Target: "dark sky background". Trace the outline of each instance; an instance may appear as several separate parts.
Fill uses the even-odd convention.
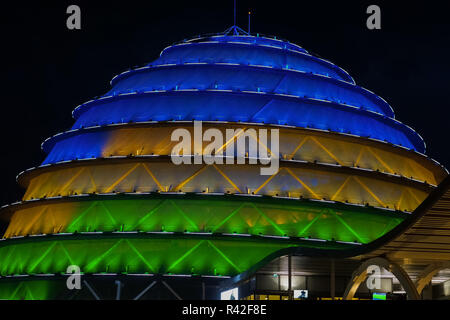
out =
[[[20,199],[24,191],[15,183],[16,174],[23,170],[40,164],[45,157],[39,146],[47,137],[69,129],[73,122],[71,111],[78,105],[106,92],[111,78],[130,67],[144,64],[157,58],[161,50],[174,42],[200,34],[221,32],[233,24],[233,0],[219,1],[95,1],[61,0],[52,5],[45,1],[1,3],[1,50],[3,54],[1,69],[1,143],[0,206]],[[448,138],[450,95],[450,20],[448,7],[443,7],[443,1],[302,1],[298,0],[256,1],[238,0],[238,25],[247,29],[247,11],[252,10],[252,32],[278,36],[300,45],[312,53],[329,60],[348,71],[359,85],[367,88],[381,96],[395,109],[397,119],[409,125],[421,134],[427,144],[427,154],[450,168],[450,154]],[[82,15],[82,30],[76,31],[66,29],[66,8],[71,4],[80,5]],[[368,30],[366,26],[366,7],[371,4],[380,5],[382,14],[382,30]]]

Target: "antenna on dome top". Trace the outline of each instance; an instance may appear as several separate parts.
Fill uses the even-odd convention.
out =
[[[227,35],[235,35],[233,36],[240,35],[249,35],[246,31],[241,28],[237,26],[237,17],[236,10],[237,12],[236,0],[234,0],[234,22],[233,26],[232,26],[223,32],[222,34]],[[250,30],[250,26],[249,24],[249,28]]]
[[[236,26],[236,0],[234,0],[234,21],[233,26]]]
[[[249,11],[248,14],[248,35],[250,35],[250,33],[251,27],[250,29],[251,23],[251,11]]]

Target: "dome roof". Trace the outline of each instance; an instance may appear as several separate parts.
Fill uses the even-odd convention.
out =
[[[294,252],[353,256],[355,248],[375,241],[410,217],[427,196],[448,173],[438,164],[422,154],[426,147],[419,135],[396,120],[389,104],[375,94],[358,86],[344,70],[329,62],[311,55],[301,47],[279,39],[246,35],[236,27],[222,34],[196,38],[167,47],[155,61],[137,69],[127,71],[114,78],[109,92],[76,108],[73,113],[75,122],[71,130],[56,135],[42,143],[48,155],[43,164],[20,173],[16,180],[27,189],[21,201],[0,208],[0,215],[10,221],[0,248],[0,255],[8,258],[0,261],[0,275],[61,274],[68,265],[76,265],[94,278],[99,273],[222,276],[236,276],[268,259]],[[177,151],[173,133],[180,128],[188,137],[182,156],[194,160],[197,155],[209,156],[209,139],[196,146],[195,138],[199,123],[192,120],[203,120],[201,127],[228,138],[213,149],[219,160],[215,163],[175,163],[172,157]],[[240,151],[227,145],[246,140],[258,149],[268,151],[266,155],[247,153],[243,162],[239,161]],[[268,177],[254,159],[272,159],[275,169]]]
[[[98,99],[84,103],[74,110],[73,115],[76,120],[73,130],[89,127],[120,123],[154,121],[190,121],[194,120],[260,123],[326,130],[338,133],[354,135],[386,142],[419,152],[425,153],[425,145],[420,135],[410,128],[396,120],[392,108],[385,100],[368,90],[358,86],[347,72],[330,62],[311,55],[298,45],[280,39],[229,33],[200,37],[171,45],[162,51],[160,57],[145,66],[127,71],[117,76],[111,81],[112,89]],[[44,142],[44,150],[48,152],[54,144],[55,140]]]

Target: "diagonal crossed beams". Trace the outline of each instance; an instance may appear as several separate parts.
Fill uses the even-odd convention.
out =
[[[106,189],[107,193],[110,191],[141,165],[144,167],[147,173],[158,186],[161,191],[181,191],[183,187],[192,181],[209,167],[214,168],[238,193],[242,193],[242,191],[234,181],[222,170],[216,165],[204,165],[190,176],[171,189],[166,190],[159,181],[150,169],[148,165],[139,163],[134,166],[108,187]],[[321,199],[321,198],[312,187],[311,187],[288,167],[281,167],[276,173],[270,176],[259,186],[252,192],[257,195],[269,182],[283,171],[287,172],[291,176],[316,199]],[[333,200],[337,199],[340,193],[347,184],[352,180],[356,182],[369,194],[374,198],[379,205],[385,207],[386,205],[361,179],[355,176],[350,176],[338,187],[336,192],[332,195],[330,199]],[[416,198],[413,192],[408,190],[409,193]]]

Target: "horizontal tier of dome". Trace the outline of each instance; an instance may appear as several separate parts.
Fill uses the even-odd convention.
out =
[[[209,121],[222,121],[256,123],[260,123],[276,125],[286,125],[304,128],[313,128],[341,133],[347,133],[359,136],[385,141],[424,153],[425,145],[421,137],[409,127],[393,119],[372,112],[335,103],[331,103],[324,101],[279,95],[244,92],[224,92],[217,89],[207,91],[171,91],[130,94],[100,99],[85,104],[84,111],[79,117],[71,129],[116,123],[155,121],[190,121],[194,120]],[[49,149],[44,145],[44,151],[48,153]]]
[[[149,64],[151,66],[170,64],[201,63],[228,63],[244,65],[255,65],[271,67],[279,69],[287,69],[317,74],[348,82],[354,84],[354,80],[343,70],[330,62],[310,55],[308,54],[290,50],[282,50],[272,47],[256,47],[252,45],[238,43],[206,42],[199,43],[184,43],[168,47],[161,53],[161,57]],[[112,85],[128,72],[126,72],[112,79]]]
[[[218,42],[223,44],[230,43],[250,44],[261,47],[270,47],[304,53],[308,53],[307,50],[298,45],[285,40],[274,37],[260,36],[254,36],[246,34],[214,34],[216,35],[202,36],[198,36],[197,38],[189,39],[185,39],[177,44],[212,42]]]
[[[67,235],[61,234],[38,237],[30,237],[18,239],[7,239],[0,242],[0,256],[6,258],[0,260],[0,275],[58,274],[66,272],[68,266],[73,265],[79,266],[84,274],[107,273],[140,273],[163,274],[167,273],[180,274],[196,274],[216,276],[229,276],[236,275],[247,270],[265,258],[273,254],[278,255],[280,251],[297,246],[313,249],[333,248],[337,250],[345,250],[357,246],[348,244],[305,241],[292,241],[285,239],[262,238],[227,236],[216,237],[206,236],[162,234],[119,234],[102,235],[95,234],[85,235]]]
[[[171,162],[170,157],[139,157],[133,158],[119,157],[93,160],[83,160],[42,167],[26,172],[19,177],[19,183],[27,189],[23,199],[28,200],[80,194],[124,192],[177,192],[251,194],[258,196],[266,195],[296,198],[325,199],[334,201],[394,209],[412,212],[433,188],[429,185],[412,180],[355,168],[348,168],[292,161],[281,161],[277,172],[271,176],[260,175],[260,166],[252,164],[238,165],[208,165],[202,164],[176,165]]]
[[[243,65],[238,65],[226,63],[187,63],[179,64],[143,67],[122,75],[114,84],[113,88],[103,96],[109,96],[124,93],[160,90],[176,90],[191,89],[204,90],[211,89],[276,93],[324,100],[351,105],[373,111],[394,118],[393,110],[386,101],[369,91],[358,86],[331,78],[309,73],[261,66]]]
[[[144,194],[96,195],[49,199],[25,202],[1,210],[0,218],[6,214],[10,215],[10,223],[3,238],[33,235],[62,233],[111,232],[117,231],[126,232],[160,232],[226,234],[300,238],[310,238],[331,241],[366,243],[373,241],[406,219],[409,215],[399,211],[393,211],[321,201],[285,199],[270,197],[247,197],[231,195],[183,194],[169,194],[154,193]],[[365,228],[369,222],[372,228]]]
[[[298,129],[282,127],[265,127],[268,131],[268,138],[266,143],[251,135],[247,138],[262,148],[272,149],[270,129],[279,129],[279,155],[281,159],[293,159],[352,167],[358,167],[411,178],[437,185],[447,173],[443,167],[420,154],[368,139],[358,138],[347,135],[337,134],[308,129]],[[44,143],[44,151],[50,151],[43,163],[45,165],[71,160],[93,158],[102,158],[118,156],[170,155],[173,147],[179,142],[170,140],[172,132],[177,129],[187,129],[194,138],[193,123],[177,122],[169,123],[141,123],[112,125],[88,128],[67,132],[56,136]],[[227,128],[235,130],[237,139],[242,133],[242,128],[257,130],[261,129],[260,125],[202,122],[203,131],[212,128],[220,130],[225,138]],[[227,156],[227,152],[224,140],[223,155]],[[203,147],[207,146],[210,142],[203,142]],[[195,147],[192,142],[191,151]],[[231,156],[236,156],[236,151]]]

